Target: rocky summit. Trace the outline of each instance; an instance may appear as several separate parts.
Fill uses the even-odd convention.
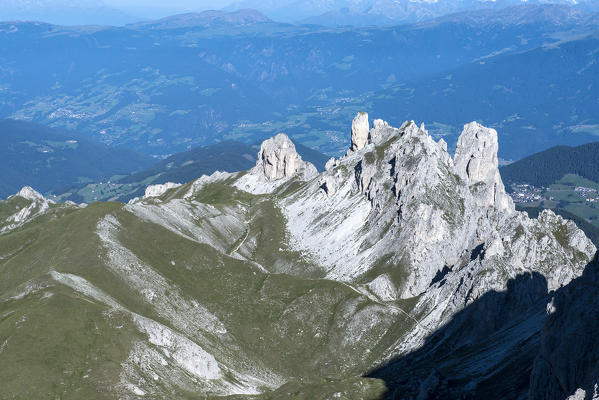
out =
[[[534,220],[515,210],[498,173],[497,132],[474,122],[465,125],[452,158],[443,140],[435,141],[422,126],[409,121],[397,128],[360,112],[352,122],[350,147],[344,157],[329,160],[322,174],[298,155],[291,140],[282,133],[262,143],[255,168],[239,173],[218,172],[183,185],[170,184],[149,189],[145,196],[129,203],[53,204],[29,189],[0,203],[0,367],[1,396],[8,398],[153,398],[314,399],[557,398],[548,395],[592,397],[596,377],[584,362],[595,363],[597,351],[592,336],[598,308],[578,300],[597,289],[596,264],[590,263],[597,249],[574,223],[545,210]],[[564,340],[578,341],[576,352],[569,354]]]
[[[262,143],[258,156],[258,162],[256,168],[263,174],[266,179],[270,181],[293,176],[299,170],[303,168],[310,168],[311,164],[303,162],[300,155],[296,151],[294,144],[285,134],[281,133],[272,138],[267,140]],[[315,166],[311,170],[316,171]]]

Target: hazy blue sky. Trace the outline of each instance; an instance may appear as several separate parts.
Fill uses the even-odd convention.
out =
[[[229,0],[143,0],[104,0],[104,4],[127,12],[133,15],[144,16],[149,15],[157,17],[156,13],[166,15],[179,12],[192,11],[200,11],[208,9],[219,9],[228,5],[233,1]]]
[[[63,24],[84,24],[88,23],[113,24],[121,24],[147,18],[157,18],[179,13],[193,11],[201,11],[209,9],[220,9],[232,3],[233,0],[0,0],[0,20],[26,20],[30,19]]]
[[[221,8],[231,3],[231,0],[170,0],[166,1],[162,0],[104,0],[105,4],[118,8],[137,8],[141,10],[146,7],[155,8],[170,8],[193,9]]]

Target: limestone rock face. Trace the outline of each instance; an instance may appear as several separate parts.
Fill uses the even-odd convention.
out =
[[[258,155],[258,165],[261,165],[265,176],[269,180],[275,180],[294,175],[298,170],[302,164],[302,160],[296,150],[294,145],[287,135],[281,133],[263,142]]]
[[[427,315],[426,320],[430,328],[490,290],[504,291],[507,280],[525,272],[542,274],[550,290],[556,290],[577,276],[595,251],[593,244],[573,223],[547,211],[534,220],[517,211],[505,191],[498,169],[497,156],[498,143],[496,131],[474,123],[466,125],[459,139],[455,158],[450,157],[445,141],[435,141],[424,128],[411,121],[405,123],[398,129],[378,120],[369,134],[370,138],[360,151],[350,152],[300,190],[282,202],[292,245],[304,252],[326,269],[328,279],[362,283],[365,275],[370,277],[364,284],[380,299],[419,298],[417,309]],[[382,275],[387,276],[384,291],[379,290]],[[418,334],[410,339],[416,345]]]
[[[329,171],[330,170],[335,166],[336,161],[334,157],[330,158],[325,165],[325,170]]]
[[[504,186],[499,173],[497,156],[498,144],[497,132],[493,129],[484,127],[475,121],[464,126],[463,132],[458,141],[454,158],[455,169],[459,176],[472,186],[481,183],[486,184],[486,190],[477,194],[477,201],[482,206],[494,206],[502,212],[513,208],[511,199],[505,192]]]
[[[6,207],[9,216],[3,220],[0,220],[0,234],[7,233],[20,227],[39,216],[45,214],[49,209],[51,205],[55,204],[53,201],[46,198],[41,194],[29,186],[25,186],[16,194],[10,197],[4,202],[0,202],[0,208]],[[16,203],[15,208],[11,207],[12,203]],[[25,200],[25,204],[19,201]]]
[[[145,199],[154,197],[158,197],[162,196],[165,192],[173,188],[175,188],[181,186],[181,184],[179,184],[171,182],[168,182],[164,184],[153,185],[149,186],[146,188],[144,197]]]
[[[45,199],[44,196],[29,186],[25,186],[15,195],[31,201],[42,201]]]
[[[301,156],[297,152],[293,143],[286,134],[281,133],[263,142],[259,151],[256,166],[235,183],[236,187],[255,194],[272,192],[289,179],[295,177],[305,180],[312,178],[318,174],[316,167],[310,163],[302,160]]]
[[[321,186],[329,198],[334,196],[334,195],[336,191],[336,187],[337,185],[335,180],[334,177],[328,176],[327,175],[322,182]]]
[[[351,145],[350,149],[353,151],[357,151],[363,149],[368,142],[369,134],[369,125],[368,114],[364,112],[359,112],[353,120],[352,122],[351,139]]]

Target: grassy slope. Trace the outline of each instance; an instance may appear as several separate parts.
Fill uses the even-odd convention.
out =
[[[347,398],[375,398],[385,390],[379,381],[351,378],[365,371],[375,360],[376,356],[364,353],[391,327],[389,318],[359,340],[348,340],[351,331],[347,313],[377,316],[380,308],[345,285],[325,280],[310,280],[287,274],[264,274],[249,262],[234,259],[207,246],[185,239],[158,225],[140,220],[117,203],[97,203],[84,209],[67,211],[61,218],[41,217],[16,231],[0,237],[0,367],[0,380],[4,382],[2,396],[81,398],[114,398],[117,394],[120,370],[134,343],[145,336],[135,329],[127,312],[109,312],[107,306],[57,283],[47,274],[52,270],[81,276],[109,295],[129,310],[173,327],[172,322],[105,264],[106,256],[95,232],[97,222],[107,214],[115,215],[122,225],[119,240],[150,268],[162,276],[186,298],[195,300],[223,321],[234,343],[225,343],[218,338],[209,339],[215,348],[206,348],[213,354],[228,354],[236,347],[250,359],[260,360],[269,368],[291,380],[289,384],[264,398],[287,398],[290,392],[296,398],[328,398],[331,393],[347,391]],[[277,251],[285,247],[281,217],[271,199],[211,186],[200,192],[196,199],[218,206],[236,203],[250,204],[247,214],[261,226],[271,226],[273,229],[255,229],[250,236],[256,239],[255,260],[266,265]],[[184,390],[174,390],[165,386],[164,393],[173,393],[178,399],[194,396]],[[401,332],[411,324],[398,317],[391,330]],[[292,253],[287,253],[287,264],[295,264],[299,259]],[[14,299],[28,287],[42,288]]]

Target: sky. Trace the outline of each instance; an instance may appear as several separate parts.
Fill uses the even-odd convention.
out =
[[[84,23],[106,23],[119,25],[125,23],[137,21],[141,19],[152,19],[185,12],[196,12],[211,9],[221,9],[230,4],[233,0],[86,0],[0,0],[0,20],[41,20],[47,22],[65,24]]]
[[[170,0],[166,2],[162,0],[104,0],[105,3],[117,7],[122,6],[143,7],[147,6],[156,7],[164,6],[167,3],[174,7],[185,8],[198,8],[202,9],[211,8],[222,8],[231,3],[231,0]]]
[[[123,10],[133,12],[137,15],[143,15],[148,9],[153,10],[193,11],[199,11],[209,9],[220,9],[226,6],[232,2],[231,0],[170,0],[166,1],[162,0],[104,0],[104,3],[108,6]]]

